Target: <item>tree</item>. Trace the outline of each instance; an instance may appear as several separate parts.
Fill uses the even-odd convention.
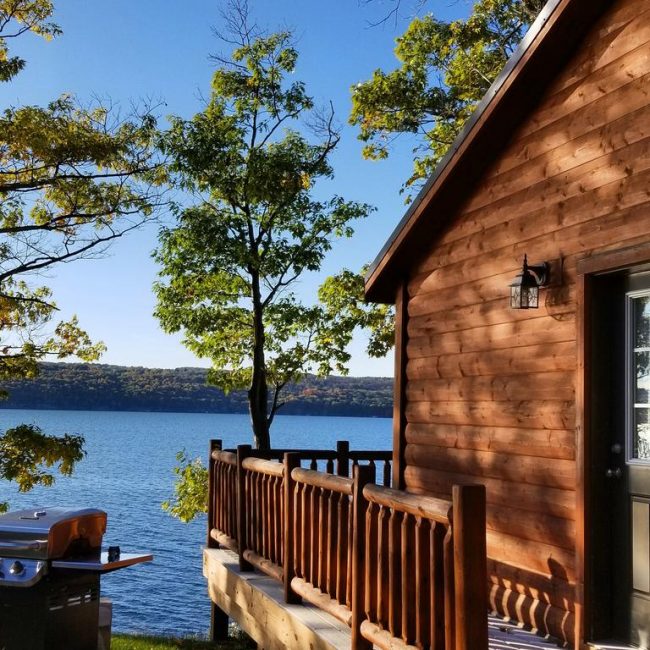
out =
[[[331,112],[317,112],[301,81],[286,81],[295,68],[297,56],[288,31],[266,35],[248,26],[245,5],[236,5],[230,14],[228,42],[235,46],[230,58],[219,56],[206,109],[189,121],[174,117],[162,144],[179,187],[194,194],[195,204],[178,208],[176,226],[160,231],[160,246],[155,256],[161,267],[156,314],[166,332],[183,331],[185,346],[213,363],[208,380],[226,391],[246,387],[255,445],[261,449],[270,447],[270,427],[283,402],[282,389],[308,371],[320,373],[343,372],[349,357],[341,343],[348,339],[343,326],[324,305],[303,305],[292,289],[305,273],[317,271],[334,238],[352,235],[351,222],[370,213],[369,206],[338,197],[317,198],[317,181],[333,177],[328,158],[339,140]],[[308,121],[314,142],[310,141],[301,125]]]
[[[31,378],[38,374],[38,361],[47,357],[63,358],[75,355],[83,360],[96,360],[105,347],[100,343],[93,344],[75,318],[52,326],[57,309],[49,288],[34,283],[33,279],[55,265],[103,253],[110,241],[139,226],[151,214],[158,199],[152,187],[161,180],[162,170],[154,162],[155,119],[148,113],[123,117],[109,106],[82,107],[69,96],[63,96],[46,106],[5,107],[0,116],[0,380]],[[16,481],[22,491],[37,483],[50,484],[54,477],[43,469],[57,465],[63,473],[70,473],[84,452],[78,436],[50,437],[37,428],[23,425],[0,436],[0,449],[4,454],[0,463],[0,478]],[[30,31],[48,39],[61,33],[59,27],[50,21],[54,9],[50,0],[0,0],[0,82],[9,82],[25,67],[25,61],[9,52],[8,42]]]
[[[375,70],[371,79],[352,88],[353,105],[349,121],[360,128],[359,138],[366,143],[363,152],[365,158],[382,159],[388,156],[391,145],[397,136],[410,135],[414,138],[414,168],[403,189],[416,186],[430,175],[505,64],[544,5],[546,0],[477,0],[468,19],[449,22],[440,21],[431,14],[415,18],[397,42],[395,54],[400,66],[390,72]]]

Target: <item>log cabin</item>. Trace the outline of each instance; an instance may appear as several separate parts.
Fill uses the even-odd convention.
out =
[[[366,299],[396,306],[396,394],[394,416],[394,487],[415,494],[448,499],[454,484],[477,483],[486,486],[487,576],[490,608],[581,650],[603,640],[615,640],[614,648],[650,647],[650,82],[650,0],[550,0],[514,56],[385,244],[366,277]]]

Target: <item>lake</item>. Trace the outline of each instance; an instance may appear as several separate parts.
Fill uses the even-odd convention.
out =
[[[117,571],[102,578],[102,594],[113,600],[113,630],[123,632],[143,632],[168,635],[206,635],[209,623],[209,602],[201,568],[201,549],[206,537],[205,517],[185,525],[163,512],[160,504],[173,493],[175,454],[185,448],[190,456],[206,459],[210,438],[222,438],[225,449],[252,441],[248,415],[64,411],[0,410],[0,431],[21,423],[34,423],[50,434],[77,433],[85,436],[87,456],[78,466],[72,478],[60,477],[52,488],[38,488],[28,494],[19,494],[12,484],[0,481],[0,501],[9,501],[13,509],[50,506],[99,507],[108,513],[108,525],[103,545],[118,545],[126,552],[152,552],[155,562]],[[349,440],[352,449],[391,449],[391,419],[331,417],[277,416],[272,429],[272,442],[275,447],[334,448],[337,440]]]

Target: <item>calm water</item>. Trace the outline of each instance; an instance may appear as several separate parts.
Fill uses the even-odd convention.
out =
[[[102,594],[113,599],[113,626],[116,631],[185,635],[206,633],[209,622],[209,603],[201,570],[201,549],[206,533],[205,517],[188,525],[173,519],[161,510],[160,503],[171,496],[174,477],[172,471],[177,451],[184,448],[193,456],[206,457],[209,438],[222,438],[226,448],[250,442],[249,420],[246,415],[0,410],[0,430],[25,422],[36,424],[51,434],[78,433],[85,435],[88,454],[71,478],[58,478],[54,487],[37,489],[27,494],[18,494],[11,484],[0,481],[0,501],[9,500],[13,509],[52,505],[101,508],[108,513],[108,527],[103,544],[118,545],[127,552],[151,551],[155,556],[154,563],[123,569],[102,578]],[[278,416],[273,426],[272,441],[276,447],[334,448],[337,439],[349,439],[353,449],[391,449],[391,423],[390,419]]]

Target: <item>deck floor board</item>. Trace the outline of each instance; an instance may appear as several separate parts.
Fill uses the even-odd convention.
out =
[[[522,628],[515,624],[503,619],[496,615],[491,614],[488,619],[488,624],[489,646],[490,650],[533,650],[551,648],[558,648],[557,642],[553,639],[542,637],[528,630]]]
[[[286,639],[296,640],[296,650],[308,647],[320,650],[350,650],[350,632],[348,628],[328,614],[310,605],[289,605],[284,602],[282,588],[275,580],[256,572],[239,572],[237,555],[225,549],[204,549],[204,574],[207,579],[210,593],[216,595],[215,590],[226,584],[231,593],[229,597],[221,597],[221,604],[231,609],[228,615],[253,637],[272,622],[268,617],[273,618],[284,634],[291,627],[291,633],[285,637],[285,644],[276,647],[288,647]],[[559,647],[554,640],[541,637],[495,615],[489,615],[489,650],[544,650]],[[253,592],[257,593],[259,598],[252,596]],[[260,612],[260,607],[267,611]]]

